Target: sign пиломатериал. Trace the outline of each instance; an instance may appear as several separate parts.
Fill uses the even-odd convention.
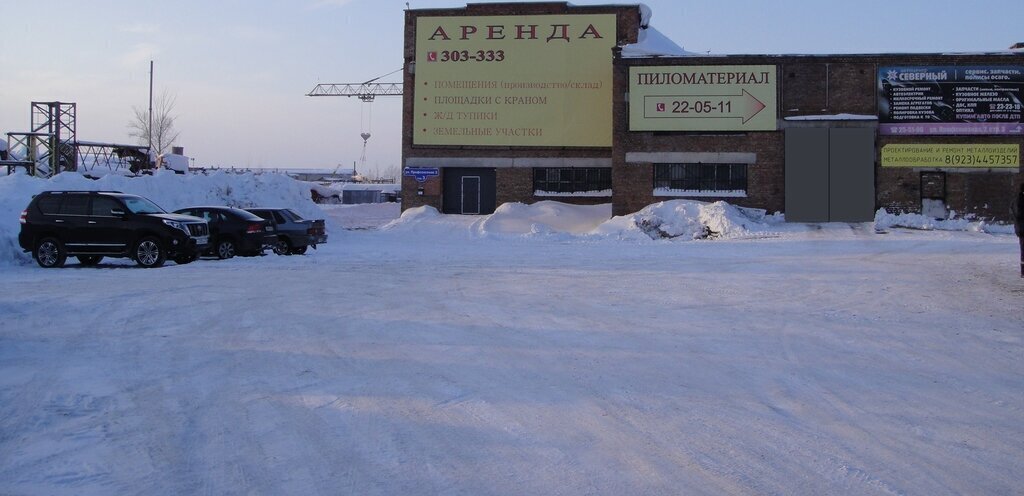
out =
[[[770,65],[736,66],[630,66],[629,127],[630,131],[773,131],[777,129],[776,67]]]

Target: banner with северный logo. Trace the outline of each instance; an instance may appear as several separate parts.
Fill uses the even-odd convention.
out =
[[[879,133],[885,135],[1024,135],[1022,116],[1024,91],[1024,66],[950,66],[880,67],[878,74]]]

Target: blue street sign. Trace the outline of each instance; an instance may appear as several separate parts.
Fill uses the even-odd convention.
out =
[[[425,182],[428,177],[439,176],[439,169],[435,167],[405,167],[403,170],[403,175],[414,177],[419,182]]]

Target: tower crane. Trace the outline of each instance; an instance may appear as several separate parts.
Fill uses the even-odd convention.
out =
[[[364,104],[361,110],[361,129],[360,136],[363,141],[362,152],[360,158],[360,167],[365,170],[366,150],[368,141],[371,136],[372,126],[372,110],[370,106],[377,96],[403,96],[403,83],[381,83],[375,82],[403,69],[398,69],[387,74],[373,78],[361,83],[330,83],[318,84],[306,95],[311,97],[332,96],[357,97]],[[354,176],[356,171],[352,171]]]

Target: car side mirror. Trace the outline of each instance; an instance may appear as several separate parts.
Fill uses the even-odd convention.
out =
[[[113,208],[110,212],[112,216],[117,217],[123,217],[127,214],[126,213],[123,209]]]

